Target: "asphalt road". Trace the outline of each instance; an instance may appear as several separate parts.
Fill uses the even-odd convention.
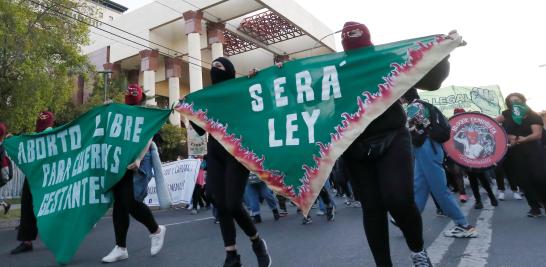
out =
[[[480,237],[472,239],[455,239],[444,237],[442,233],[445,229],[450,227],[450,219],[436,216],[431,200],[423,214],[425,243],[432,259],[436,266],[469,266],[475,267],[488,266],[546,266],[546,221],[544,217],[536,219],[526,217],[527,207],[524,201],[511,200],[511,195],[507,194],[507,201],[501,202],[499,207],[492,209],[484,194],[485,210],[473,210],[473,200],[461,206],[471,222],[478,225]],[[289,216],[275,222],[268,208],[264,206],[262,210],[264,222],[258,225],[261,236],[267,241],[273,260],[273,266],[291,267],[314,266],[375,266],[363,232],[361,209],[347,207],[337,198],[338,207],[335,222],[327,222],[325,218],[313,215],[314,222],[310,225],[301,225],[301,216],[295,214],[295,208],[291,207]],[[192,216],[187,210],[156,211],[155,216],[159,223],[167,225],[166,243],[160,254],[154,257],[149,256],[149,240],[147,230],[135,220],[131,222],[128,238],[129,260],[108,265],[115,266],[222,266],[224,258],[223,246],[218,225],[214,224],[209,210]],[[100,261],[114,246],[113,226],[111,217],[104,217],[87,237],[79,249],[70,266],[103,266]],[[0,267],[17,266],[21,267],[56,266],[53,255],[38,241],[33,252],[12,256],[8,253],[16,244],[16,232],[12,229],[0,229]],[[395,227],[390,228],[391,255],[395,266],[410,266],[409,251],[401,234]],[[239,251],[245,266],[257,266],[248,240],[241,231],[238,231]]]

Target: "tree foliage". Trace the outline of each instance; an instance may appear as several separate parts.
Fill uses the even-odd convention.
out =
[[[86,24],[62,15],[74,16],[75,12],[64,8],[67,7],[85,13],[93,15],[92,9],[84,4],[70,0],[1,0],[0,5],[0,120],[7,122],[11,132],[32,131],[34,127],[34,121],[41,110],[48,109],[58,114],[64,111],[75,87],[75,78],[79,74],[84,74],[88,72],[90,67],[85,56],[81,54],[81,47],[88,43],[88,28]]]

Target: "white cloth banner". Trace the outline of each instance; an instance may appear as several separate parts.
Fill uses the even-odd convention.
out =
[[[199,159],[186,159],[162,164],[163,173],[169,194],[173,204],[190,204],[201,162]],[[159,206],[159,203],[156,189],[155,178],[152,178],[148,185],[148,194],[143,202],[149,206]]]

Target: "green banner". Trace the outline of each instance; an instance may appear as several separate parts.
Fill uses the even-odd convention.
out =
[[[500,90],[499,86],[494,85],[492,86],[473,87],[453,86],[444,87],[436,91],[423,91],[419,92],[421,99],[430,103],[439,108],[446,117],[451,117],[454,113],[454,109],[458,108],[462,108],[466,111],[473,111],[485,114],[494,118],[499,115],[505,108],[504,99]]]
[[[109,208],[113,200],[110,188],[118,182],[127,171],[126,167],[137,158],[148,142],[164,123],[170,114],[169,110],[155,109],[117,104],[110,104],[95,108],[68,124],[45,132],[12,137],[3,142],[10,157],[26,176],[32,193],[34,214],[36,215],[40,237],[48,248],[52,250],[58,263],[68,263],[77,250],[79,245],[86,235]]]
[[[253,78],[243,77],[222,83],[190,94],[175,109],[211,134],[234,156],[251,171],[257,174],[276,192],[289,198],[307,213],[325,182],[336,160],[373,120],[383,112],[462,42],[462,38],[456,34],[448,36],[436,35],[344,52],[302,59],[288,62],[281,68],[274,66],[261,71]]]

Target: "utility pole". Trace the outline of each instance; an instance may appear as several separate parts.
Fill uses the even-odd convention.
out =
[[[107,100],[107,93],[108,81],[109,75],[113,72],[111,71],[100,71],[96,72],[99,73],[103,74],[104,78],[104,102],[108,101]]]

